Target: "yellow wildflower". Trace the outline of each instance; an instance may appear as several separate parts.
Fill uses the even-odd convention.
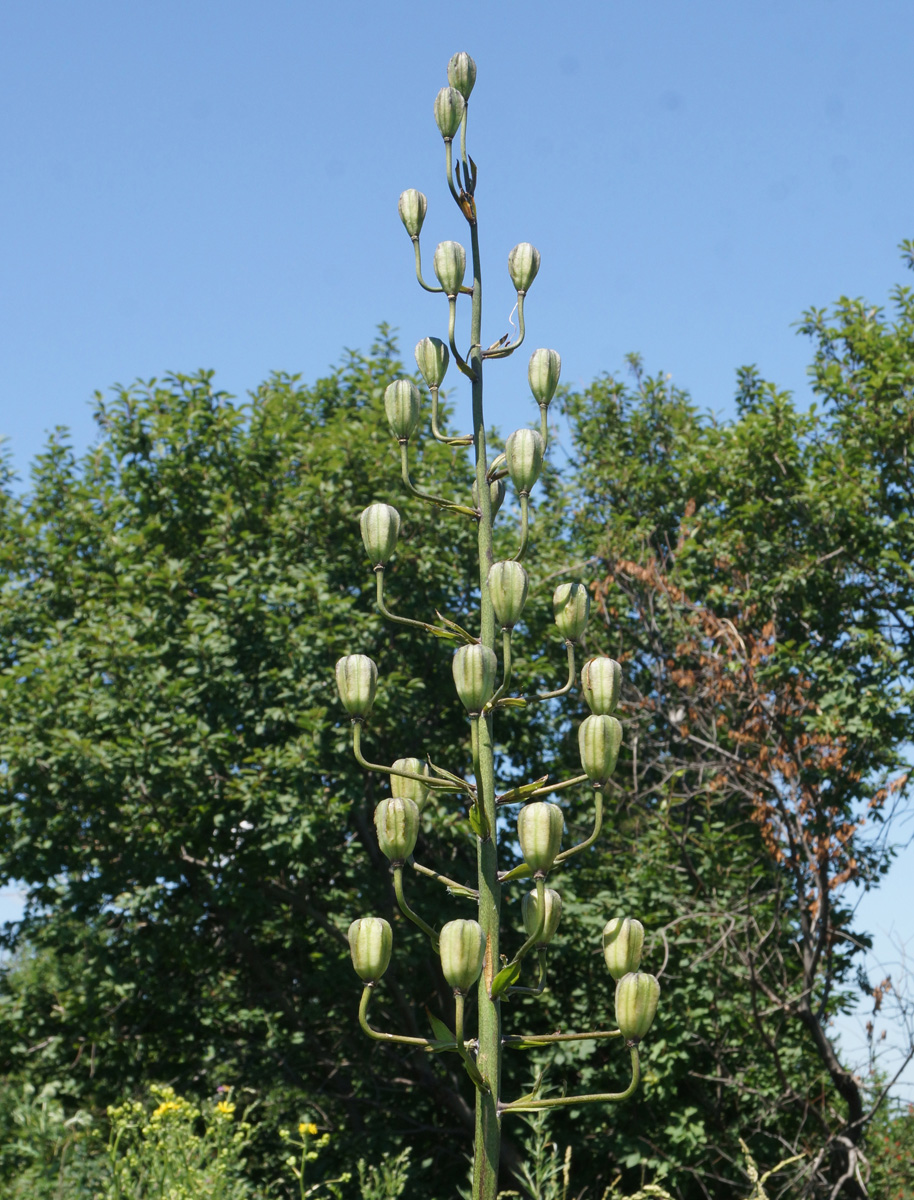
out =
[[[160,1118],[168,1113],[172,1111],[179,1111],[181,1107],[180,1103],[169,1100],[160,1104],[151,1115],[153,1120]]]
[[[236,1105],[229,1101],[224,1100],[217,1102],[216,1109],[219,1114],[227,1118],[231,1118],[235,1111]]]
[[[316,1124],[309,1122],[302,1122],[299,1126],[299,1134],[302,1135],[316,1136],[318,1132]]]

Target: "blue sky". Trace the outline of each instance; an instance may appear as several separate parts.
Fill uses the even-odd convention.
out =
[[[4,270],[0,298],[0,424],[23,482],[49,428],[63,424],[81,449],[93,436],[90,397],[116,383],[211,366],[223,388],[241,397],[274,369],[315,378],[339,361],[345,347],[368,349],[380,321],[399,327],[406,356],[420,337],[444,332],[443,301],[419,292],[396,204],[401,189],[415,186],[429,196],[425,257],[442,238],[464,239],[465,227],[448,199],[432,104],[452,52],[469,50],[480,70],[471,108],[470,147],[480,171],[478,191],[489,341],[506,331],[513,299],[505,264],[510,246],[527,239],[541,249],[543,265],[527,304],[529,344],[559,349],[567,382],[583,385],[638,350],[650,371],[667,371],[703,407],[729,414],[737,366],[749,363],[805,400],[809,347],[792,327],[805,309],[856,294],[882,305],[904,274],[896,243],[914,235],[914,98],[910,62],[914,17],[911,0],[876,0],[865,9],[847,0],[645,0],[641,3],[426,2],[317,4],[294,0],[159,0],[155,2],[38,0],[0,10],[0,243]],[[864,900],[864,923],[875,931],[913,932],[893,915],[914,910],[914,851],[907,849],[881,897]],[[523,354],[505,364],[489,389],[489,417],[507,428],[530,421]]]

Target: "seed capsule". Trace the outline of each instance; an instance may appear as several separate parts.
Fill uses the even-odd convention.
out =
[[[517,827],[518,838],[525,861],[535,876],[544,875],[549,871],[560,848],[564,827],[563,814],[556,804],[537,801],[526,805],[519,811]]]
[[[528,589],[528,576],[523,567],[514,560],[498,561],[491,567],[488,576],[488,585],[496,619],[502,629],[512,630],[521,617],[526,601]]]
[[[529,243],[520,243],[510,251],[508,259],[508,268],[510,276],[516,290],[520,293],[526,293],[535,278],[540,266],[540,253]]]
[[[379,846],[383,854],[393,863],[401,863],[412,854],[416,844],[419,828],[419,808],[411,799],[395,796],[381,801],[376,808],[374,818]]]
[[[461,646],[454,654],[452,664],[453,675],[458,696],[471,715],[479,714],[493,694],[497,670],[497,659],[495,653],[490,648],[475,643]]]
[[[390,778],[392,795],[412,800],[421,812],[427,800],[430,788],[418,780],[392,774]],[[407,757],[396,760],[392,765],[394,772],[398,769],[406,770],[416,774],[429,775],[428,764],[414,757]]]
[[[558,927],[562,913],[562,903],[560,893],[547,887],[544,891],[545,899],[545,922],[537,946],[544,946],[551,941]],[[539,924],[538,896],[535,890],[524,896],[522,903],[522,910],[524,926],[528,937],[533,935]]]
[[[454,87],[446,87],[439,91],[434,104],[434,115],[436,123],[443,138],[451,140],[459,129],[465,108],[464,96]]]
[[[603,952],[607,967],[614,980],[620,980],[624,975],[638,971],[641,960],[644,937],[643,925],[637,919],[616,917],[609,920],[604,927],[602,937]]]
[[[392,950],[392,933],[390,925],[385,919],[376,917],[365,917],[354,921],[349,927],[348,938],[353,965],[360,978],[367,983],[377,982],[384,974],[389,964]]]
[[[475,61],[466,52],[459,52],[450,59],[447,69],[447,77],[451,86],[460,92],[464,100],[468,100],[475,83],[477,71]]]
[[[504,479],[498,479],[491,482],[489,486],[491,508],[493,520],[502,505],[506,494],[506,488]],[[472,485],[472,494],[474,507],[479,508],[479,492],[475,478]]]
[[[582,669],[581,674],[582,692],[593,714],[608,715],[615,710],[620,696],[622,673],[621,664],[608,657],[602,656],[588,660]]]
[[[525,428],[517,430],[508,437],[505,446],[505,455],[508,471],[514,485],[519,494],[529,494],[538,478],[542,468],[544,452],[543,438],[536,430]]]
[[[449,362],[449,352],[447,346],[439,339],[435,337],[425,337],[417,345],[415,349],[415,358],[419,369],[426,383],[430,388],[440,386],[445,376]]]
[[[391,431],[398,441],[408,441],[415,431],[419,423],[420,417],[421,398],[418,388],[408,379],[399,379],[390,384],[386,389],[384,398],[385,410]]]
[[[439,949],[443,973],[449,985],[460,992],[465,992],[471,988],[480,975],[484,956],[485,942],[481,926],[474,920],[455,920],[445,924],[439,933]]]
[[[377,665],[368,657],[361,654],[343,656],[336,664],[336,679],[341,701],[348,714],[353,718],[363,718],[368,716],[374,702],[378,677]]]
[[[659,981],[652,975],[639,972],[624,975],[616,984],[615,1001],[616,1021],[627,1044],[636,1044],[648,1033],[656,1014],[660,992]]]
[[[433,260],[433,269],[445,293],[450,297],[457,295],[463,283],[466,267],[466,254],[464,248],[459,243],[452,241],[444,241],[437,246]]]
[[[553,598],[554,619],[559,631],[568,642],[578,642],[585,631],[589,619],[590,603],[590,596],[587,588],[579,582],[560,584],[555,590]]]
[[[582,768],[594,786],[600,788],[608,782],[614,770],[622,740],[622,727],[615,717],[604,715],[592,715],[584,719],[579,729],[579,745]]]
[[[396,508],[384,503],[376,503],[367,507],[360,516],[360,526],[363,543],[372,566],[386,565],[396,548],[400,529],[400,517]]]
[[[401,193],[398,203],[398,212],[405,227],[411,238],[418,238],[427,212],[427,197],[416,189],[408,189]]]
[[[559,380],[561,368],[561,358],[557,351],[549,349],[536,349],[531,356],[528,369],[528,379],[532,394],[540,405],[548,406],[555,394]]]

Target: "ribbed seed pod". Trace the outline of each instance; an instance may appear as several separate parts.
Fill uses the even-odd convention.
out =
[[[615,1001],[615,1009],[616,1021],[627,1044],[638,1043],[648,1032],[656,1014],[660,992],[659,982],[653,975],[638,972],[624,975],[616,984]]]
[[[483,930],[476,920],[455,920],[445,924],[439,933],[439,950],[443,973],[448,984],[458,991],[465,992],[471,988],[478,978],[482,968],[485,946]]]
[[[543,439],[537,431],[527,428],[514,431],[508,438],[505,445],[505,455],[508,471],[514,485],[519,494],[529,493],[537,480],[542,468],[544,452]]]
[[[408,189],[401,193],[398,203],[398,212],[405,227],[411,238],[418,238],[427,212],[427,197],[416,189]]]
[[[605,785],[609,780],[614,770],[622,740],[622,727],[615,717],[604,715],[592,715],[584,719],[579,729],[579,745],[582,767],[592,784],[596,787]]]
[[[386,565],[395,550],[400,530],[400,517],[396,508],[384,503],[375,503],[365,508],[360,517],[360,526],[363,543],[372,566]]]
[[[553,600],[554,620],[559,631],[567,641],[578,642],[585,632],[589,618],[590,604],[589,590],[580,582],[560,584],[555,590]]]
[[[383,854],[393,863],[401,863],[412,854],[416,844],[419,828],[419,808],[411,799],[394,796],[383,800],[377,805],[374,818],[379,846]]]
[[[449,297],[457,295],[462,285],[466,269],[466,254],[462,245],[453,241],[444,241],[437,246],[433,260],[433,269],[443,289]]]
[[[562,903],[560,893],[547,887],[544,891],[545,899],[545,923],[537,945],[542,946],[547,944],[551,941],[557,930],[562,914]],[[528,938],[537,930],[539,920],[538,897],[535,889],[523,897],[522,904],[522,912],[524,925]]]
[[[391,790],[393,796],[412,800],[421,812],[428,798],[430,788],[419,781],[392,774],[390,778]],[[391,765],[394,771],[400,769],[409,771],[415,774],[429,775],[428,764],[414,757],[399,758]]]
[[[593,714],[608,715],[613,713],[618,703],[621,689],[622,669],[618,662],[608,657],[602,656],[587,661],[581,671],[581,685],[585,699]]]
[[[627,974],[637,972],[640,966],[644,939],[643,925],[636,919],[625,917],[616,917],[609,920],[604,927],[602,937],[603,954],[608,969],[613,978],[617,981]]]
[[[385,410],[391,431],[398,441],[408,441],[415,431],[420,421],[421,398],[418,388],[409,379],[398,379],[386,387],[384,398]]]
[[[459,52],[450,59],[447,69],[447,77],[450,85],[461,93],[464,99],[468,100],[475,83],[477,72],[476,65],[473,59],[465,52]]]
[[[513,285],[518,292],[525,293],[529,288],[537,275],[540,265],[540,253],[529,243],[520,243],[509,252],[508,263],[508,269]]]
[[[384,974],[389,964],[392,950],[392,933],[390,925],[385,919],[376,917],[366,917],[355,920],[349,927],[348,938],[353,965],[360,978],[367,983],[377,982]]]
[[[538,801],[525,805],[518,814],[517,830],[518,838],[525,861],[535,876],[546,874],[552,866],[555,858],[559,851],[564,828],[563,814],[557,805],[546,802]]]
[[[463,95],[454,87],[447,87],[440,90],[434,102],[434,115],[436,123],[443,138],[452,139],[458,130],[462,119],[465,107],[465,101]]]
[[[368,717],[375,698],[378,676],[377,665],[368,657],[362,654],[347,655],[338,660],[335,670],[338,689],[342,703],[350,717],[356,718]]]
[[[415,358],[419,369],[426,383],[430,388],[440,386],[445,376],[449,363],[449,353],[447,345],[436,337],[425,337],[417,345],[415,349]]]
[[[506,488],[504,479],[498,479],[491,482],[489,486],[492,515],[493,519],[502,505],[506,494]],[[479,492],[475,478],[472,485],[473,506],[479,508]]]
[[[513,629],[522,614],[526,601],[528,589],[528,576],[523,567],[513,559],[494,563],[488,574],[488,586],[496,619],[502,629]]]
[[[459,647],[453,657],[452,668],[455,685],[458,695],[470,714],[478,714],[493,695],[497,669],[497,657],[491,649],[480,644],[474,643]]]
[[[528,379],[532,394],[540,405],[548,406],[555,394],[560,377],[561,359],[557,351],[549,349],[536,349],[531,356],[528,369]]]

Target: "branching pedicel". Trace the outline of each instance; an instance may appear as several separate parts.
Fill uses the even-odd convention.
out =
[[[555,622],[565,641],[569,677],[562,688],[533,697],[511,695],[511,637],[526,602],[528,579],[522,564],[527,545],[529,495],[541,471],[548,432],[547,411],[558,384],[561,358],[554,350],[538,349],[531,356],[528,379],[541,413],[540,430],[520,429],[508,436],[504,453],[488,462],[483,413],[484,363],[512,355],[525,339],[524,301],[539,268],[540,254],[526,242],[514,247],[508,258],[508,270],[517,294],[518,336],[481,348],[482,288],[475,195],[478,168],[466,151],[467,109],[477,70],[471,57],[460,52],[448,64],[448,81],[434,103],[435,120],[445,142],[447,187],[470,227],[472,283],[464,284],[468,258],[462,245],[447,240],[437,247],[432,261],[438,288],[423,279],[419,238],[427,207],[426,197],[413,189],[401,194],[398,211],[414,246],[416,275],[424,290],[445,294],[449,311],[448,342],[427,336],[416,346],[416,361],[431,395],[431,429],[436,440],[452,446],[474,446],[476,463],[471,503],[459,503],[420,491],[410,479],[408,446],[421,418],[421,396],[407,378],[392,382],[385,395],[386,416],[400,448],[402,480],[408,492],[431,504],[466,516],[478,523],[480,610],[479,637],[440,617],[441,625],[411,620],[389,613],[384,602],[384,570],[397,545],[400,516],[389,504],[373,503],[360,516],[363,542],[376,575],[378,608],[388,619],[460,643],[452,659],[455,688],[470,717],[473,781],[416,758],[400,758],[389,767],[368,762],[362,752],[361,733],[375,696],[378,668],[360,653],[343,657],[335,667],[340,696],[351,719],[355,757],[364,768],[390,776],[392,796],[378,804],[375,819],[379,846],[390,862],[401,913],[427,934],[456,1000],[452,1031],[441,1022],[439,1039],[409,1037],[373,1030],[367,1017],[371,992],[390,964],[392,929],[384,918],[367,916],[352,923],[349,938],[353,964],[364,985],[359,1014],[361,1027],[371,1038],[458,1053],[477,1091],[473,1200],[495,1200],[502,1115],[584,1103],[620,1101],[632,1095],[640,1081],[638,1044],[651,1027],[660,993],[656,977],[638,971],[644,934],[640,922],[627,917],[611,918],[603,932],[603,954],[614,981],[617,1030],[502,1036],[500,998],[515,990],[535,995],[544,991],[546,951],[562,916],[560,893],[545,886],[548,873],[595,842],[601,830],[604,800],[622,741],[622,727],[613,714],[620,695],[621,665],[606,657],[591,658],[580,671],[583,692],[591,712],[578,731],[583,774],[548,787],[546,777],[496,795],[493,724],[498,709],[555,698],[569,692],[576,680],[575,647],[581,643],[589,615],[589,592],[582,583],[561,584],[554,593]],[[621,1092],[540,1099],[536,1093],[509,1101],[501,1096],[502,1047],[539,1047],[552,1042],[621,1038],[630,1050],[631,1082]],[[477,845],[478,887],[472,890],[412,860],[422,807],[432,790],[464,795]],[[403,868],[405,863],[477,903],[477,919],[450,921],[436,932],[411,908],[404,893]],[[438,393],[451,358],[472,383],[473,434],[446,437],[438,426]],[[541,798],[573,786],[590,786],[595,800],[594,830],[583,842],[561,852],[564,821],[560,807]],[[536,886],[522,901],[526,939],[510,960],[499,949],[501,896],[504,885],[529,876]],[[493,562],[493,519],[504,497],[506,476],[517,490],[521,517],[518,554],[511,560]],[[521,802],[516,831],[525,862],[507,873],[498,871],[496,808]],[[463,295],[471,300],[470,348],[463,358],[455,342],[457,301]],[[478,992],[477,1036],[468,1038],[464,1023],[465,996],[475,984]],[[525,962],[535,949],[538,962],[535,987],[518,985]],[[454,139],[460,133],[459,157],[454,163]]]

